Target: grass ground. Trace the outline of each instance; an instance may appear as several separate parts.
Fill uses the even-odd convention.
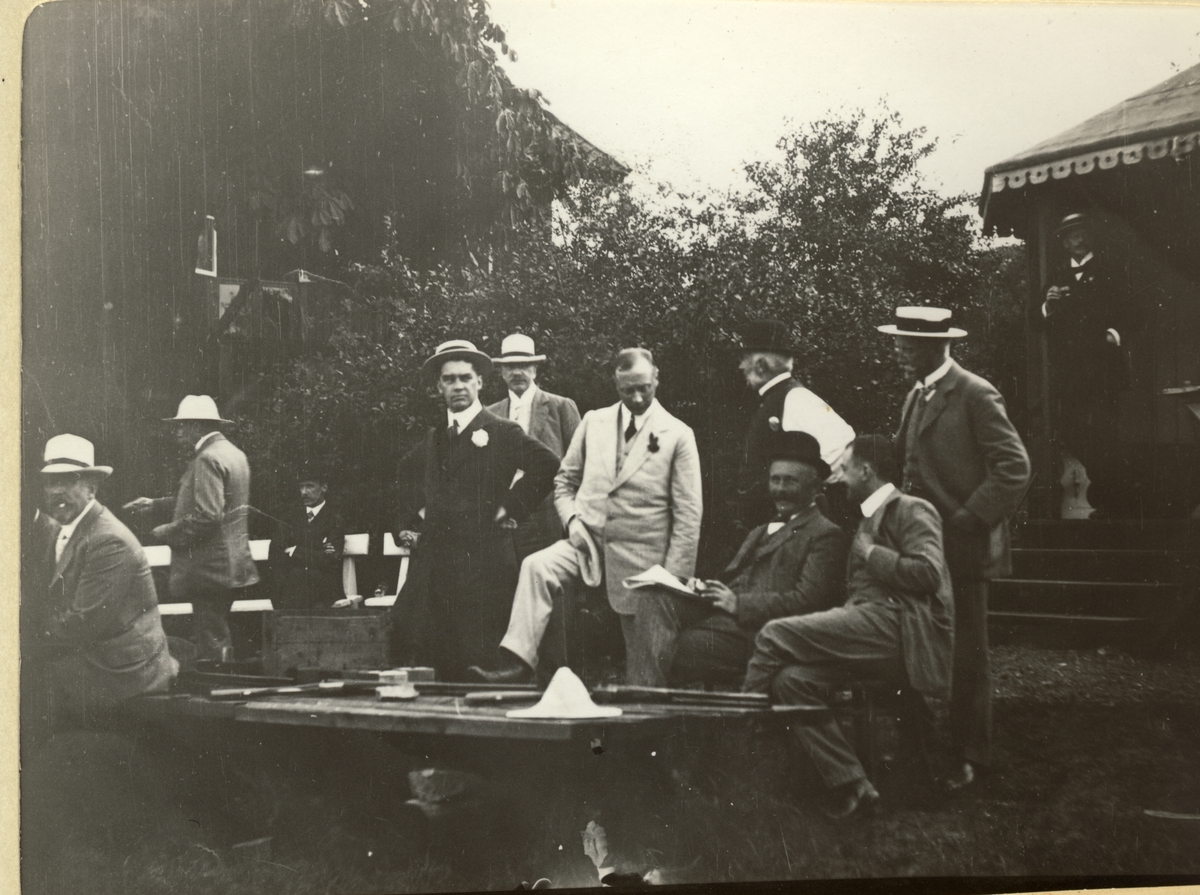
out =
[[[595,873],[580,844],[580,832],[591,818],[605,825],[618,868],[641,871],[657,868],[665,882],[930,876],[1018,876],[1175,874],[1200,880],[1200,821],[1147,813],[1200,815],[1200,653],[1184,653],[1153,663],[1112,651],[1073,652],[1006,647],[994,651],[998,766],[972,790],[952,798],[937,797],[900,769],[880,773],[883,808],[874,816],[837,824],[824,818],[777,737],[730,730],[694,731],[646,754],[605,753],[580,763],[556,764],[536,752],[496,755],[482,807],[432,822],[408,805],[407,770],[439,763],[434,757],[402,753],[377,740],[306,739],[303,733],[273,731],[252,742],[196,757],[193,748],[153,748],[98,734],[55,745],[26,771],[25,848],[27,893],[290,893],[387,893],[514,888],[520,881],[548,877],[558,886],[596,885]],[[234,843],[268,834],[271,848],[240,858]]]

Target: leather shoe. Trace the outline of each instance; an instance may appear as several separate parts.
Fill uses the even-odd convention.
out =
[[[946,790],[953,792],[962,790],[973,784],[976,778],[976,771],[974,766],[969,762],[964,762],[959,769],[944,780],[944,786]]]
[[[533,683],[535,675],[534,670],[517,657],[513,656],[498,669],[489,671],[477,666],[472,666],[467,669],[469,675],[476,680],[489,684],[508,684]]]
[[[863,778],[840,787],[835,791],[833,802],[830,807],[825,810],[825,814],[832,819],[839,820],[848,818],[864,809],[872,808],[878,803],[880,796],[878,792],[868,779]]]

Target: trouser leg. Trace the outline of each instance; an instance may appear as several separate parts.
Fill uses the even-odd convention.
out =
[[[575,551],[568,541],[563,540],[531,555],[522,563],[507,630],[499,646],[516,655],[533,669],[537,667],[538,651],[554,606],[554,599],[580,580],[580,567]]]
[[[191,594],[190,598],[193,608],[193,631],[192,640],[197,648],[197,658],[221,660],[227,655],[226,651],[232,651],[232,640],[228,623],[228,615],[237,591],[228,589],[211,589]]]
[[[980,577],[982,554],[980,539],[949,536],[945,538],[946,556],[953,586],[955,610],[955,651],[950,708],[950,722],[953,744],[959,760],[985,765],[991,761],[992,721],[990,670],[987,629],[987,582]]]
[[[753,647],[753,638],[741,629],[734,617],[722,612],[710,611],[704,619],[682,631],[677,640],[674,661],[670,667],[669,680],[674,687],[701,681],[707,683],[718,682],[738,685],[742,682]]]
[[[900,646],[900,607],[881,603],[864,603],[770,622],[758,633],[743,691],[770,693],[777,704],[819,707],[828,705],[829,691],[853,679],[870,678],[895,679],[903,674]],[[808,757],[824,783],[831,788],[863,778],[866,772],[834,716],[817,723],[791,725],[790,730],[800,752]]]
[[[682,630],[702,619],[707,609],[665,592],[648,590],[639,595],[636,612],[630,616],[622,615],[623,632],[625,636],[627,664],[626,681],[629,685],[665,687],[676,655],[677,641]]]

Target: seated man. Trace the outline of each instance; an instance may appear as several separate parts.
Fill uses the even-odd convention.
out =
[[[656,612],[660,627],[679,636],[673,644],[664,636],[658,662],[672,687],[695,682],[741,684],[758,630],[771,619],[822,611],[842,603],[848,539],[842,529],[824,517],[814,503],[831,470],[821,457],[818,441],[807,432],[775,432],[769,455],[768,490],[774,505],[775,521],[753,528],[724,572],[724,580],[704,581],[702,593],[712,604],[673,595],[664,591],[647,594],[645,611]]]
[[[160,618],[155,588],[145,553],[132,532],[95,499],[99,483],[113,472],[111,467],[94,465],[94,445],[84,438],[65,434],[52,437],[46,444],[42,477],[47,521],[39,523],[25,576],[22,604],[23,720],[28,730],[53,731],[68,727],[103,723],[121,703],[142,693],[166,691],[179,666],[169,653]]]
[[[308,465],[299,474],[298,488],[299,502],[289,507],[271,544],[272,559],[276,561],[280,573],[275,609],[327,609],[343,597],[342,580],[342,555],[346,530],[338,505],[328,498],[328,475],[315,465]]]
[[[954,617],[950,579],[944,559],[940,516],[929,502],[899,492],[893,484],[897,471],[890,439],[875,435],[857,437],[842,472],[852,498],[860,502],[864,517],[853,540],[847,570],[847,604],[815,614],[770,621],[757,636],[743,691],[773,694],[775,703],[816,707],[827,706],[830,692],[856,679],[884,679],[896,682],[928,698],[945,698],[949,692],[953,654]],[[847,817],[863,803],[879,797],[834,716],[821,723],[791,726],[792,735],[834,797],[830,816]]]

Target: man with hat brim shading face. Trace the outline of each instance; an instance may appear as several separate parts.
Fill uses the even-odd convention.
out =
[[[922,749],[929,741],[932,716],[927,700],[944,700],[950,685],[954,632],[954,605],[942,544],[941,520],[928,501],[903,494],[894,486],[898,468],[889,438],[868,434],[855,439],[841,471],[851,499],[859,503],[862,517],[846,563],[846,604],[825,611],[769,621],[757,636],[742,690],[773,695],[775,703],[819,709],[828,707],[831,695],[856,680],[882,680],[905,693],[905,744]],[[826,813],[841,819],[880,798],[832,712],[790,726],[791,735],[828,789],[831,800]]]
[[[302,467],[297,476],[298,503],[290,503],[271,546],[272,560],[279,570],[278,585],[273,603],[276,609],[301,609],[306,610],[328,608],[343,597],[341,572],[342,558],[346,529],[340,507],[328,494],[329,476],[318,463],[309,463]]]
[[[175,416],[164,421],[173,424],[177,444],[192,455],[175,497],[137,498],[123,507],[138,513],[172,511],[172,520],[153,529],[154,536],[171,547],[170,590],[173,599],[193,604],[193,636],[199,660],[231,661],[233,647],[227,619],[230,607],[243,589],[260,581],[249,547],[250,468],[245,454],[219,431],[232,422],[221,417],[214,400],[208,395],[190,395],[183,397]]]
[[[658,660],[659,640],[672,634],[660,630],[655,614],[643,612],[642,594],[624,587],[624,580],[657,564],[684,580],[695,574],[702,511],[701,473],[694,432],[657,402],[658,372],[650,350],[630,347],[618,353],[613,374],[619,402],[584,415],[555,480],[555,503],[569,537],[525,559],[507,628],[500,646],[500,666],[492,670],[473,666],[472,676],[493,684],[533,679],[555,599],[573,591],[584,581],[590,567],[584,558],[596,547],[603,563],[603,582],[610,605],[620,618],[626,649],[626,684],[648,686],[665,686]]]
[[[503,632],[512,602],[518,567],[513,544],[513,530],[531,514],[550,491],[559,460],[547,447],[523,432],[520,425],[485,410],[477,398],[485,376],[491,371],[491,359],[467,340],[444,341],[423,365],[423,374],[435,383],[445,409],[444,423],[430,429],[421,443],[402,460],[399,469],[400,503],[395,534],[398,544],[415,544],[408,577],[393,610],[393,660],[402,663],[413,661],[434,667],[441,680],[464,680],[466,667],[490,657]]]
[[[991,694],[987,633],[987,579],[1012,574],[1008,521],[1022,500],[1030,477],[1030,462],[1023,442],[1009,419],[1003,398],[991,383],[963,369],[950,356],[950,342],[967,334],[951,324],[950,310],[926,307],[899,307],[893,323],[877,327],[879,331],[894,337],[897,361],[907,379],[914,384],[905,402],[895,444],[904,492],[929,500],[942,516],[946,557],[954,592],[956,627],[954,676],[950,717],[958,767],[946,783],[951,789],[971,784],[977,770],[990,764],[992,732]]]
[[[508,388],[507,398],[486,407],[499,417],[516,421],[523,431],[546,446],[561,460],[580,421],[580,416],[576,403],[571,399],[544,391],[536,382],[540,363],[546,362],[546,356],[536,353],[534,339],[522,334],[511,334],[502,341],[500,356],[491,358]],[[562,535],[562,525],[554,506],[552,496],[548,496],[536,512],[518,527],[513,536],[518,564],[527,556],[559,540]]]
[[[839,459],[854,437],[854,430],[823,400],[801,384],[793,375],[794,349],[789,328],[782,321],[759,319],[751,321],[743,328],[741,342],[734,350],[740,357],[739,368],[748,386],[759,394],[761,401],[751,422],[747,436],[744,461],[739,474],[740,512],[747,527],[757,526],[770,519],[775,509],[765,486],[773,433],[780,431],[805,431],[817,439],[824,462],[835,470]],[[832,513],[839,525],[847,522],[839,511],[842,500]]]
[[[94,447],[90,441],[67,433],[51,438],[46,445],[41,475],[44,493],[44,513],[50,520],[32,554],[36,567],[30,570],[22,599],[24,721],[34,728],[56,730],[65,725],[101,723],[123,701],[143,693],[165,691],[179,666],[169,654],[158,608],[156,591],[144,551],[134,534],[95,498],[97,489],[113,470],[94,464]]]
[[[816,497],[830,472],[814,437],[805,432],[775,432],[769,454],[768,489],[774,503],[775,520],[757,527],[749,534],[719,580],[704,581],[700,599],[693,600],[665,592],[648,592],[644,611],[658,613],[661,630],[678,635],[673,643],[664,635],[658,658],[664,676],[673,687],[700,682],[740,685],[759,629],[772,619],[820,611],[840,604],[843,599],[848,537],[842,529],[825,518],[816,506]]]
[[[1116,269],[1094,245],[1092,221],[1086,214],[1078,213],[1066,215],[1056,231],[1066,255],[1054,271],[1037,321],[1044,327],[1051,378],[1055,428],[1067,451],[1083,464],[1093,485],[1087,497],[1099,515],[1135,514],[1137,510],[1136,500],[1132,497],[1133,471],[1121,456],[1118,435],[1118,395],[1130,385],[1129,343],[1141,328],[1142,317],[1125,269]]]

